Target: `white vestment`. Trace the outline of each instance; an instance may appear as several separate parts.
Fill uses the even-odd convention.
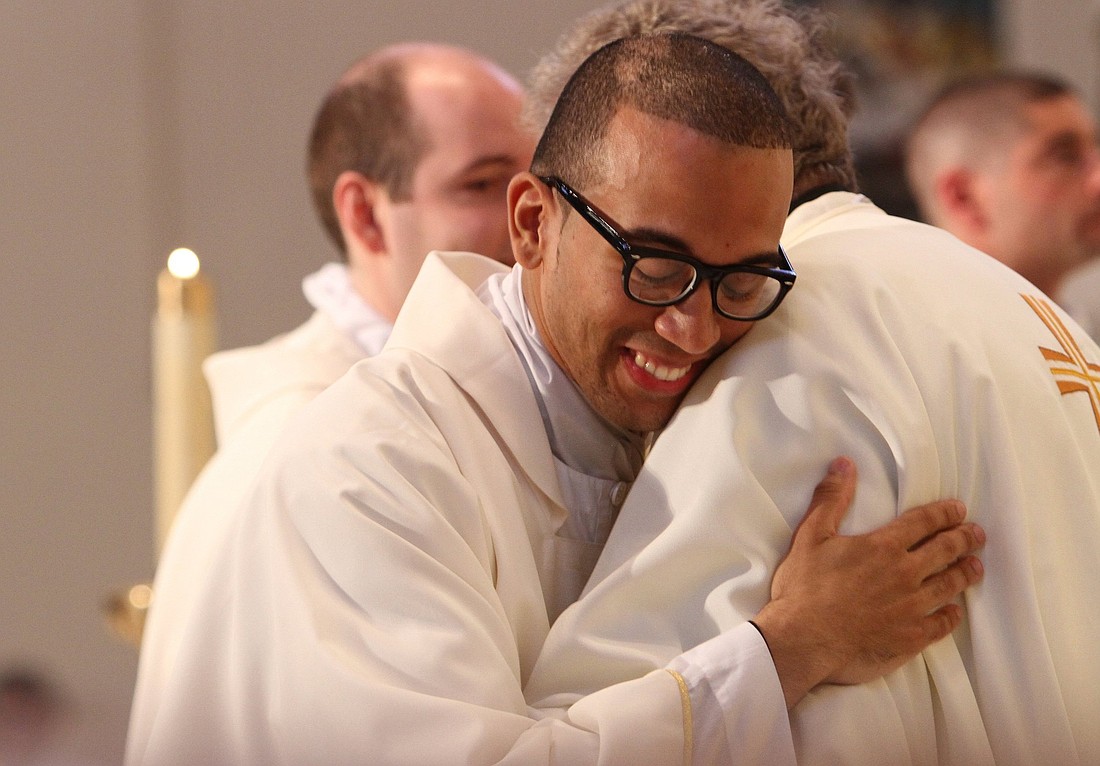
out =
[[[852,455],[860,472],[856,499],[841,532],[860,532],[879,527],[905,509],[944,497],[958,497],[987,532],[984,581],[966,593],[964,626],[886,678],[859,686],[818,686],[790,714],[795,753],[800,764],[1059,764],[1100,764],[1100,348],[1034,287],[1002,265],[934,228],[888,216],[859,196],[838,192],[799,207],[788,221],[783,241],[800,276],[786,302],[709,369],[656,443],[634,485],[585,592],[556,622],[526,689],[530,701],[578,695],[652,671],[690,647],[753,616],[767,602],[773,573],[829,461],[838,454]],[[786,762],[777,755],[759,761],[773,766]]]
[[[362,303],[351,310],[330,300],[299,327],[259,345],[220,352],[206,359],[204,370],[212,395],[218,450],[206,464],[184,498],[157,564],[153,600],[144,629],[133,710],[140,712],[157,704],[170,677],[186,618],[198,597],[196,573],[204,571],[235,509],[244,498],[272,445],[288,421],[316,396],[368,354],[377,353],[392,326]],[[329,286],[328,295],[341,293],[331,285],[348,282],[341,265],[330,264],[304,281],[306,292],[315,306],[327,302],[316,298],[322,287]],[[346,294],[341,303],[358,300]],[[349,328],[350,318],[355,318],[355,328]]]
[[[663,669],[589,695],[567,708],[529,708],[522,691],[554,617],[576,598],[588,574],[591,544],[558,536],[567,516],[555,464],[532,387],[504,328],[473,290],[503,267],[487,259],[463,254],[430,254],[406,302],[385,352],[358,365],[314,400],[279,440],[253,491],[227,523],[203,568],[193,572],[196,601],[180,628],[183,636],[170,666],[163,669],[159,694],[136,699],[127,754],[127,764],[523,764],[682,764],[692,745],[690,696],[681,675]],[[760,638],[748,630],[743,655],[730,651],[734,677],[753,679],[739,708],[731,702],[728,729],[750,731],[762,749],[775,733],[754,723],[783,712],[783,694]]]

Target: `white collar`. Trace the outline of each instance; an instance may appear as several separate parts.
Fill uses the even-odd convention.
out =
[[[353,341],[370,357],[380,353],[394,326],[363,300],[353,287],[345,264],[331,262],[303,279],[302,288],[307,301],[317,310],[327,315],[339,330]]]

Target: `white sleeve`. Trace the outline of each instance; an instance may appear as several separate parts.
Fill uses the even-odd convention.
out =
[[[691,726],[694,741],[692,764],[752,764],[767,763],[773,766],[795,765],[795,754],[782,689],[766,644],[761,634],[750,622],[741,625],[702,643],[674,659],[668,666],[684,680],[691,702]]]

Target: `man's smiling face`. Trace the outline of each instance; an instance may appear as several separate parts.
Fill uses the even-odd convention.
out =
[[[692,384],[711,361],[749,330],[752,324],[725,319],[714,311],[709,284],[704,284],[680,304],[657,308],[632,301],[622,290],[622,258],[578,213],[565,214],[568,205],[546,186],[526,192],[543,194],[546,201],[539,255],[524,273],[525,296],[542,338],[551,354],[601,416],[614,425],[641,433],[663,428]],[[613,119],[601,147],[601,171],[594,185],[577,190],[612,219],[630,243],[684,253],[712,266],[725,266],[775,255],[790,201],[793,169],[790,150],[734,147],[679,124],[624,107]]]

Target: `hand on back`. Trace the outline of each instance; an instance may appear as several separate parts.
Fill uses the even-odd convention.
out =
[[[790,551],[773,578],[771,600],[754,620],[769,644],[789,708],[821,682],[852,684],[871,680],[896,669],[932,643],[948,635],[961,623],[961,607],[951,601],[983,577],[982,565],[973,554],[985,543],[984,531],[976,524],[965,522],[965,507],[957,500],[941,500],[906,511],[890,523],[868,534],[843,536],[837,530],[855,495],[856,470],[848,459],[839,458],[815,490],[810,507],[795,532]]]

